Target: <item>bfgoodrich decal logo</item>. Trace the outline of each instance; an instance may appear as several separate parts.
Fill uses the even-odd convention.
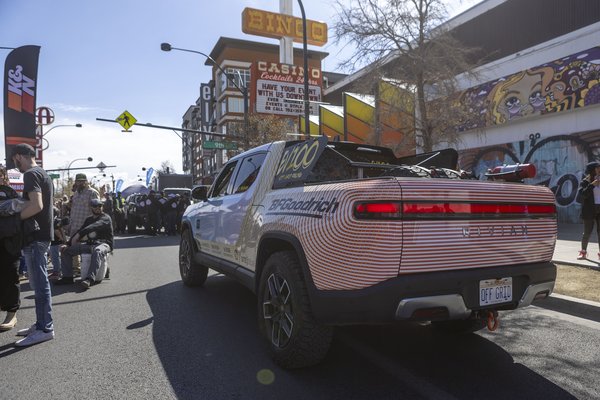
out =
[[[23,74],[23,68],[21,65],[17,65],[14,69],[9,69],[7,82],[8,92],[8,96],[7,106],[11,109],[20,112],[24,111],[33,115],[34,113],[35,81]]]

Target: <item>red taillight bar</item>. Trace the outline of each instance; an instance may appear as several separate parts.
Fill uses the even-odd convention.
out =
[[[387,202],[383,201],[381,202],[363,202],[355,203],[354,208],[354,214],[356,218],[361,219],[397,219],[402,217],[402,204],[399,202]]]
[[[556,208],[554,204],[496,204],[474,203],[403,203],[403,214],[420,214],[424,213],[431,214],[556,214]]]
[[[454,217],[471,218],[481,218],[533,216],[556,217],[556,206],[552,204],[504,204],[482,203],[421,202],[417,203],[388,201],[374,201],[372,202],[358,202],[354,204],[354,216],[359,219],[374,219],[427,218],[450,218]]]

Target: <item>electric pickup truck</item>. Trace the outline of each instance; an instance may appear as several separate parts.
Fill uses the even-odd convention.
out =
[[[183,216],[179,254],[179,267],[183,284],[190,286],[203,286],[211,269],[237,280],[256,294],[259,326],[270,354],[278,365],[289,369],[315,365],[327,355],[335,325],[381,324],[399,321],[431,321],[431,329],[456,333],[496,327],[499,310],[514,310],[551,295],[556,277],[556,267],[551,261],[557,235],[557,218],[553,193],[546,187],[498,181],[479,180],[457,169],[457,152],[451,149],[399,159],[388,148],[345,142],[328,142],[326,136],[305,141],[275,142],[252,149],[234,157],[225,164],[210,188],[198,187],[191,194],[198,202],[188,207]]]

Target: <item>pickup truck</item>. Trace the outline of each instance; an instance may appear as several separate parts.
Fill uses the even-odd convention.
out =
[[[401,159],[388,148],[344,142],[328,142],[326,137],[305,141],[275,142],[252,149],[228,160],[208,191],[204,186],[193,190],[192,195],[198,202],[188,207],[183,217],[179,256],[180,275],[185,285],[198,287],[206,281],[209,268],[235,279],[256,293],[259,326],[271,355],[276,363],[285,368],[297,368],[317,364],[327,355],[335,325],[390,323],[400,321],[430,321],[432,329],[442,332],[472,332],[486,327],[496,329],[498,310],[514,310],[551,295],[556,277],[556,266],[551,262],[557,235],[557,220],[553,193],[546,187],[495,181],[480,181],[456,170],[457,154],[453,149]]]

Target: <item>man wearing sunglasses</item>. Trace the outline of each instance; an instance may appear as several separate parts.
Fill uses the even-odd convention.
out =
[[[100,282],[104,277],[97,275],[100,268],[101,262],[113,248],[113,232],[112,221],[109,215],[103,213],[102,208],[103,202],[99,199],[91,199],[90,204],[92,211],[92,215],[86,218],[82,226],[69,240],[67,247],[63,248],[61,257],[63,277],[55,283],[59,285],[64,284],[73,283],[73,257],[82,254],[91,254],[91,261],[89,270],[86,276],[82,276],[81,284],[86,290],[97,282]]]

